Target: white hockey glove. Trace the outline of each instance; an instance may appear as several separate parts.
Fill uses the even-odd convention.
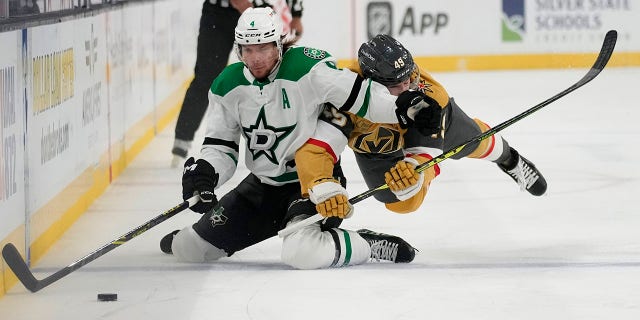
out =
[[[348,200],[348,194],[345,188],[342,187],[337,181],[332,179],[328,181],[317,184],[313,186],[309,189],[309,195],[310,199],[316,206],[317,212],[324,217],[337,217],[343,219],[351,217],[354,211],[352,206]]]
[[[400,201],[404,201],[416,195],[422,188],[424,181],[424,172],[418,173],[415,171],[415,167],[419,164],[418,160],[408,157],[403,160],[397,162],[395,166],[389,169],[385,174],[385,182]]]

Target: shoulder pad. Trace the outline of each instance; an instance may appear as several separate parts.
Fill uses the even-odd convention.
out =
[[[251,85],[245,77],[243,73],[244,64],[241,62],[237,62],[226,67],[214,80],[209,90],[214,94],[221,96],[223,96],[235,88],[241,85]]]
[[[286,51],[283,57],[281,65],[277,75],[276,74],[276,79],[283,79],[293,81],[297,81],[309,72],[314,66],[320,62],[325,63],[330,67],[335,68],[335,62],[333,57],[326,51],[319,49],[304,47],[292,47]]]

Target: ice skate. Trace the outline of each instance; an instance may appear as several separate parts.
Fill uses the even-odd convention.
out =
[[[369,243],[371,247],[371,258],[378,261],[383,260],[390,261],[396,263],[409,263],[414,259],[416,250],[408,243],[399,237],[383,233],[379,233],[365,229],[361,229],[356,232]]]
[[[179,231],[180,230],[174,230],[174,231],[166,235],[161,239],[160,244],[161,251],[167,254],[172,254],[172,245],[173,239],[175,236]]]
[[[511,148],[512,159],[517,159],[517,161],[512,160],[513,164],[509,166],[508,165],[498,164],[501,170],[508,174],[511,178],[519,184],[522,190],[527,190],[531,195],[538,196],[545,194],[547,188],[547,184],[545,179],[532,162],[521,156],[515,149]]]

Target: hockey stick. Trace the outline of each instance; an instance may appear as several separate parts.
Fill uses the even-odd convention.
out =
[[[480,142],[490,137],[535,112],[581,87],[592,80],[603,70],[610,58],[614,50],[617,39],[617,31],[609,30],[606,35],[599,53],[594,64],[585,76],[568,88],[552,97],[509,119],[485,132],[478,135],[463,143],[416,167],[416,172],[422,172],[431,167],[451,157],[460,152],[469,144],[475,142]],[[321,215],[317,214],[301,221],[290,225],[278,232],[278,237],[284,237],[306,226],[310,225],[323,219]],[[348,200],[352,204],[357,203],[369,197],[377,192],[390,188],[386,183],[377,187],[368,190]]]
[[[41,280],[36,279],[17,249],[12,243],[8,243],[3,247],[2,254],[7,264],[16,276],[29,291],[36,292],[44,288],[103,255],[141,234],[147,231],[153,227],[195,204],[199,201],[199,196],[196,195],[155,217],[107,244],[60,270]]]

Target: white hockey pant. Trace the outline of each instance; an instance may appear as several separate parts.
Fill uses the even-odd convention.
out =
[[[172,250],[173,254],[179,261],[186,262],[204,262],[216,260],[222,257],[226,257],[227,255],[225,251],[214,246],[200,237],[190,225],[181,230],[174,236],[172,244]]]
[[[319,224],[313,224],[286,236],[283,240],[282,255],[282,259],[284,263],[298,269],[317,269],[333,267],[340,267],[365,263],[369,259],[371,252],[369,245],[357,232],[336,228],[321,232]]]

